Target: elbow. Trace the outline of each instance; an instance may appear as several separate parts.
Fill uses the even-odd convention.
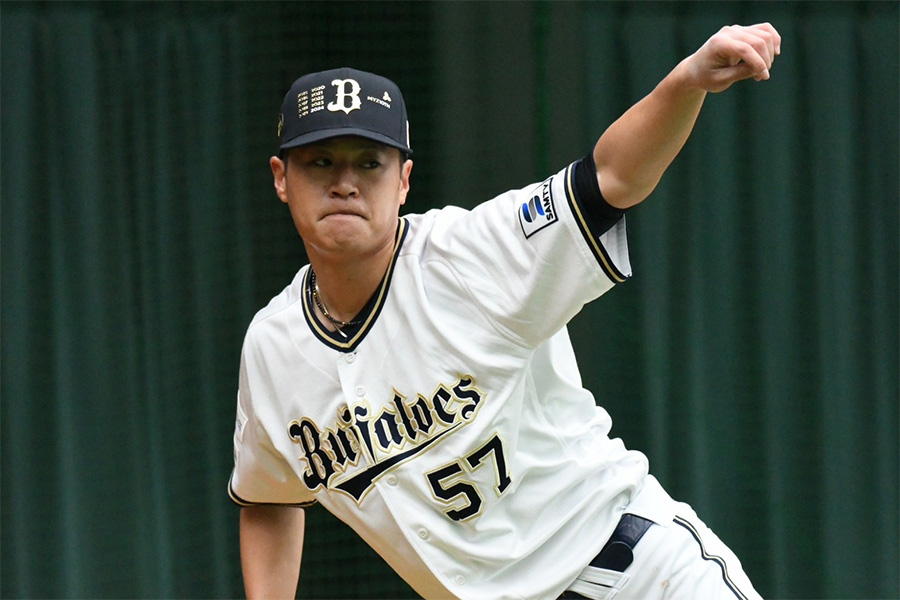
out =
[[[645,180],[623,177],[610,169],[598,168],[597,175],[599,187],[602,195],[606,202],[616,208],[624,210],[632,207],[640,203],[649,196],[658,184],[659,179]]]

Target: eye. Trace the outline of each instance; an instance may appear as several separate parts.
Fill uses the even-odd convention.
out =
[[[331,159],[324,157],[317,157],[311,160],[311,164],[318,167],[328,167],[332,165]]]
[[[362,167],[366,169],[376,169],[382,165],[378,160],[374,159],[369,159],[371,160],[366,160],[362,162]]]

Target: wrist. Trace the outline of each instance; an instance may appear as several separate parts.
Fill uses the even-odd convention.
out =
[[[669,74],[661,83],[667,89],[669,93],[690,98],[698,98],[702,99],[708,93],[703,83],[698,69],[696,53],[683,59]]]

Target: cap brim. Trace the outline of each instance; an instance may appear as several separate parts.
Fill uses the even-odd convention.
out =
[[[397,149],[411,156],[413,151],[407,146],[389,137],[377,132],[356,128],[334,128],[332,129],[311,132],[294,138],[285,142],[280,146],[280,150],[286,150],[337,137],[350,136],[356,136],[371,140]]]

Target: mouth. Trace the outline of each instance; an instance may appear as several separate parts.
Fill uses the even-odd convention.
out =
[[[340,210],[327,213],[322,217],[323,219],[336,218],[354,218],[365,219],[365,217],[357,212],[349,210]]]

